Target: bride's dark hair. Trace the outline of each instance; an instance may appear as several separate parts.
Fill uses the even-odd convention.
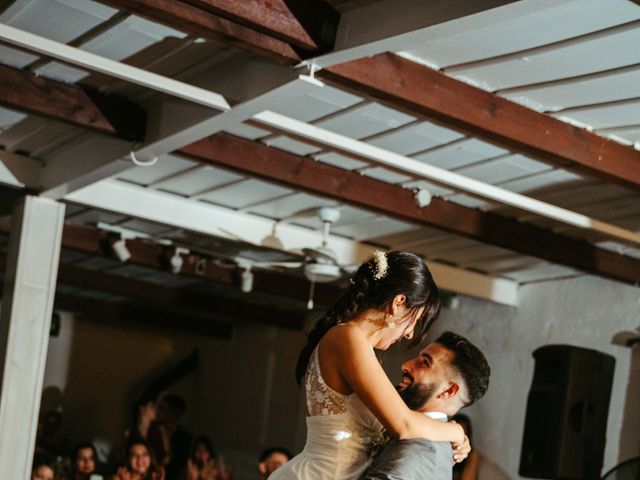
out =
[[[406,295],[406,307],[417,312],[421,307],[425,307],[422,318],[418,319],[414,332],[412,344],[419,344],[423,339],[440,312],[440,302],[438,289],[434,282],[430,272],[422,259],[416,255],[408,252],[393,252],[385,253],[387,265],[386,274],[380,278],[376,278],[379,266],[374,256],[360,266],[351,280],[350,288],[317,322],[309,334],[307,343],[300,352],[296,368],[296,378],[299,384],[305,374],[311,355],[321,339],[331,327],[349,321],[366,309],[381,309],[387,307],[398,294]]]

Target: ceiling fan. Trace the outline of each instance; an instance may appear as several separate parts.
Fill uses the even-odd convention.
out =
[[[273,270],[286,269],[300,269],[310,283],[309,299],[307,305],[308,309],[313,309],[313,298],[315,283],[326,283],[340,280],[347,272],[346,267],[339,264],[335,253],[328,245],[331,226],[339,220],[341,213],[338,207],[321,207],[300,211],[275,224],[272,232],[260,242],[260,246],[280,249],[284,249],[282,241],[277,236],[277,226],[279,222],[316,215],[323,224],[322,239],[321,244],[314,248],[303,248],[299,251],[291,251],[303,257],[301,261],[265,261],[244,258],[241,254],[235,257],[237,264],[244,270],[242,286],[244,291],[251,291],[251,269],[255,267]],[[229,232],[225,232],[242,240],[247,241]]]

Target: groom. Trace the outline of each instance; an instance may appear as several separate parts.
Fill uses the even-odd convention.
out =
[[[420,351],[419,356],[402,364],[402,381],[397,388],[405,403],[412,409],[434,418],[444,421],[458,412],[462,408],[473,403],[484,395],[488,387],[490,372],[490,368],[482,352],[465,338],[452,332],[445,332],[436,341]],[[364,475],[363,480],[452,480],[453,452],[450,443],[429,441],[421,439],[395,440],[388,444],[375,459]]]

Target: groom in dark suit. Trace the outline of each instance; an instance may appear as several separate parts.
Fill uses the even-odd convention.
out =
[[[401,396],[409,408],[443,421],[456,414],[460,409],[473,403],[484,395],[488,387],[490,372],[490,368],[482,352],[464,337],[451,332],[445,332],[436,341],[420,351],[419,356],[402,364],[402,381],[397,388]],[[421,439],[394,440],[387,445],[375,459],[364,475],[363,480],[452,480],[453,452],[450,443],[429,441]]]

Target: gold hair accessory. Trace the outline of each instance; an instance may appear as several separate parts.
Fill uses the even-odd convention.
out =
[[[389,266],[385,252],[378,250],[373,254],[373,259],[374,261],[372,270],[374,280],[379,280],[387,275]]]

